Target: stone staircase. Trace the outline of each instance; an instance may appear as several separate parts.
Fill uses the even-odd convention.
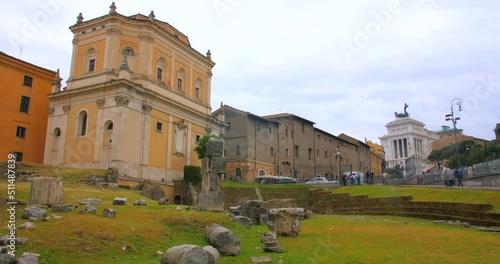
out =
[[[478,204],[462,203],[440,202],[422,202],[412,201],[412,196],[404,196],[377,198],[369,198],[367,195],[353,196],[347,193],[333,194],[329,191],[321,190],[313,190],[312,210],[316,213],[323,214],[346,214],[369,215],[393,215],[428,219],[439,220],[458,220],[462,222],[468,222],[473,225],[490,226],[500,226],[500,213],[488,212],[493,209],[491,204]]]

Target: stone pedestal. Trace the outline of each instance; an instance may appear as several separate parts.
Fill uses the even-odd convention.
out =
[[[58,204],[62,202],[63,193],[63,189],[62,180],[57,178],[47,177],[37,177],[32,180],[31,187],[29,203],[32,205],[36,204],[39,205],[54,205]]]
[[[198,207],[200,210],[207,211],[212,211],[221,212],[223,211],[224,201],[224,193],[215,191],[208,191],[210,192],[205,192],[200,194],[199,196],[198,203]]]
[[[297,236],[301,229],[301,220],[304,213],[304,208],[275,208],[268,211],[269,219],[268,226],[271,231],[275,231],[278,234],[292,236]]]

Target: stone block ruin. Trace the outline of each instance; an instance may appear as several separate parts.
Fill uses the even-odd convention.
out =
[[[198,209],[205,211],[223,211],[224,201],[224,194],[221,190],[220,186],[221,176],[226,170],[226,159],[223,155],[223,140],[216,138],[210,138],[207,143],[206,150],[206,157],[202,159],[202,189],[198,199]]]

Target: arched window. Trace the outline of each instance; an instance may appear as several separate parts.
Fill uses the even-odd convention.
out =
[[[78,116],[77,135],[80,136],[85,136],[86,134],[88,120],[88,116],[86,111],[81,111]]]
[[[200,79],[202,78],[197,78],[195,84],[195,88],[194,95],[196,99],[201,99],[202,80]]]
[[[238,157],[241,153],[241,147],[238,145],[237,145],[236,150],[236,154]]]
[[[238,182],[239,181],[241,180],[242,172],[241,168],[236,168],[235,174],[235,178]]]
[[[183,81],[185,77],[185,71],[181,68],[180,68],[177,73],[177,78],[178,76],[177,83],[177,87],[178,91],[182,91],[183,89]]]
[[[110,143],[110,140],[112,140],[112,138],[114,126],[113,122],[110,120],[109,120],[104,123],[104,124],[102,132],[102,147],[109,147]]]
[[[51,151],[54,152],[58,151],[58,148],[61,135],[61,131],[60,128],[57,127],[53,130],[52,137]]]
[[[260,169],[258,173],[258,176],[262,176],[266,175],[266,171],[264,169]]]
[[[85,72],[89,72],[88,73],[97,71],[96,70],[97,56],[97,51],[96,49],[92,47],[87,50],[85,57],[85,64],[86,62],[85,68]]]
[[[122,51],[122,55],[129,57],[133,56],[135,55],[134,51],[130,48],[126,48]]]
[[[164,81],[166,73],[166,67],[167,65],[165,60],[163,57],[159,57],[157,60],[157,66],[156,75],[156,79],[160,81]]]

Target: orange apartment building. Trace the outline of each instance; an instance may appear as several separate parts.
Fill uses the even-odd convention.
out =
[[[49,106],[49,100],[47,96],[51,91],[51,84],[57,72],[40,67],[0,52],[0,85],[3,94],[0,106],[0,121],[2,125],[2,129],[0,129],[0,136],[3,142],[0,147],[0,160],[5,162],[8,158],[8,154],[14,154],[19,162],[25,162],[42,163],[44,158],[45,137],[48,117],[47,109]]]

